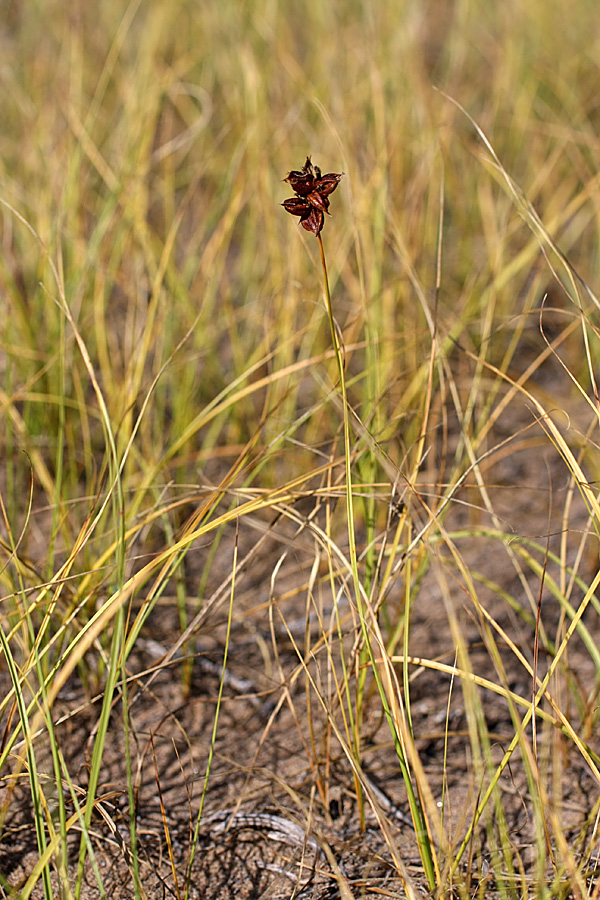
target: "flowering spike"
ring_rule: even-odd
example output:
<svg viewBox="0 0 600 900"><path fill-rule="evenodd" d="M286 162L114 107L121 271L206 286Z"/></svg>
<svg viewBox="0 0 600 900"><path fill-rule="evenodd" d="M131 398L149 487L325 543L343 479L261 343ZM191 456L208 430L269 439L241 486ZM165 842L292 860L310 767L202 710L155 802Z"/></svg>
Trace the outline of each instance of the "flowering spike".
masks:
<svg viewBox="0 0 600 900"><path fill-rule="evenodd" d="M324 213L329 214L329 197L337 187L343 175L332 173L322 175L320 168L312 164L308 156L302 170L292 170L284 180L292 187L296 196L287 200L282 204L289 213L300 217L300 223L306 230L318 235L324 226Z"/></svg>

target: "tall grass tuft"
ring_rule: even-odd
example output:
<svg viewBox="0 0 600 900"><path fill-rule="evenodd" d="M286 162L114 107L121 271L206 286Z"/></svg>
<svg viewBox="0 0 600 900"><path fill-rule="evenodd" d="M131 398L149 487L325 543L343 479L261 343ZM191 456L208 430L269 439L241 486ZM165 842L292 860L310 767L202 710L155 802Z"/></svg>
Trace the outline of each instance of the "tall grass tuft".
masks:
<svg viewBox="0 0 600 900"><path fill-rule="evenodd" d="M0 557L0 885L7 896L83 898L114 894L116 877L139 899L161 891L192 898L206 873L204 847L229 840L237 812L253 803L287 812L306 835L302 863L314 836L328 876L346 897L381 892L503 898L597 897L600 656L598 652L599 400L597 14L593 4L452 2L204 3L8 3L0 41L3 126L0 141ZM236 700L231 671L244 665L243 702L254 703L241 758L229 753ZM322 174L311 159L285 179L295 196L286 200L280 172L313 151L345 172ZM216 688L201 665L216 656ZM232 828L213 831L222 805ZM280 203L305 227L292 229ZM281 728L291 758L281 760Z"/></svg>

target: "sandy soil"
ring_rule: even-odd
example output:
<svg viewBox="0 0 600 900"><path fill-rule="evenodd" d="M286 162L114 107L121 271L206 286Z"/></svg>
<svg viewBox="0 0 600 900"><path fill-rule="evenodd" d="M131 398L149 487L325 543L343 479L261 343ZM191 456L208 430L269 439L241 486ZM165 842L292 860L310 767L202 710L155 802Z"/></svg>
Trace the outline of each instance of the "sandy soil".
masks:
<svg viewBox="0 0 600 900"><path fill-rule="evenodd" d="M342 722L315 608L332 617L324 559L320 564L307 627L307 583L315 558L315 541L280 518L263 540L251 523L241 523L238 558L252 557L238 577L223 699L211 772L190 876L190 898L338 898L344 881L354 896L406 896L389 848L392 841L419 892L426 888L398 762L372 686L366 690L361 761L389 830L387 842L373 810L367 805L364 830L360 827L353 773L299 664L299 655L311 649L309 669L341 728ZM183 896L213 728L223 654L228 596L225 590L201 622L185 651L192 668L188 691L180 653L166 667L163 660L180 633L174 597L164 596L157 605L129 661L132 745L140 878L148 898ZM471 486L458 495L446 523L446 529L500 527L519 536L558 550L566 527L570 560L589 525L583 502L575 495L565 518L568 472L537 426L509 453L493 456L485 474L497 518L494 523ZM447 831L459 842L482 788L462 686L445 674L412 664L410 694L416 747L436 804L444 804ZM455 618L468 649L472 671L497 683L499 675L488 648L493 632L509 689L525 699L531 698L531 678L513 650L484 620L448 563L444 585L438 575L448 551L440 549L442 556L422 581L412 608L409 653L453 665L457 649L448 620ZM107 895L116 900L134 896L121 702L114 702L92 835L93 850ZM534 630L490 584L495 583L529 609L528 590L537 604L541 580L511 547L483 535L455 538L455 544L478 581L478 599L527 660L532 661ZM598 785L574 745L554 728L539 725L540 769L567 840L581 832L598 796ZM0 788L5 818L0 844L0 872L17 890L24 885L38 858L26 778L15 783L5 780ZM85 787L100 702L89 700L93 689L74 676L54 710L62 747L74 782ZM499 783L508 834L525 870L533 876L537 854L532 823L532 797L517 750ZM567 659L572 695L558 694L576 725L597 704L596 675L584 643L575 636ZM480 689L490 744L483 763L498 763L515 732L506 700ZM482 884L498 824L492 812L475 830L472 865L465 859L460 871L471 887L495 895L493 878ZM527 428L534 418L523 401L516 401L497 425L491 446ZM560 607L546 586L543 592L541 621L549 640L559 640L565 626ZM208 597L230 571L234 536L223 541L207 587ZM194 596L207 552L206 546L190 552L185 564L190 598ZM85 866L84 900L99 896L91 864ZM596 557L591 543L579 570L583 578L593 575ZM389 614L402 614L402 578L389 602ZM80 835L75 827L70 834L70 863L74 876ZM347 653L352 641L352 617L342 601ZM598 618L592 609L584 618L596 642L599 636ZM543 676L551 659L542 646L538 669ZM39 740L40 773L52 770ZM596 732L584 734L594 751L600 751ZM548 563L547 577L559 578L556 565ZM570 600L575 607L583 592L577 587ZM275 566L284 551L287 555L273 580ZM589 706L575 709L576 694ZM31 896L42 897L40 883Z"/></svg>

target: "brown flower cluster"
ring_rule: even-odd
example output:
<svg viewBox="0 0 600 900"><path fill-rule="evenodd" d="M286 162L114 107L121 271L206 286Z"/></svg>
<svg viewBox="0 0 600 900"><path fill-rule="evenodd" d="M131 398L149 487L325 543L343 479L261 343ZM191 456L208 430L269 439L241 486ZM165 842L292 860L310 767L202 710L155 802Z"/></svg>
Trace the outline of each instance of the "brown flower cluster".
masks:
<svg viewBox="0 0 600 900"><path fill-rule="evenodd" d="M322 175L320 168L312 164L311 158L307 157L304 167L301 171L294 170L290 172L284 181L290 184L296 195L284 201L282 205L291 214L300 217L300 223L306 230L318 235L324 226L324 215L329 209L329 197L337 187L343 175L331 173Z"/></svg>

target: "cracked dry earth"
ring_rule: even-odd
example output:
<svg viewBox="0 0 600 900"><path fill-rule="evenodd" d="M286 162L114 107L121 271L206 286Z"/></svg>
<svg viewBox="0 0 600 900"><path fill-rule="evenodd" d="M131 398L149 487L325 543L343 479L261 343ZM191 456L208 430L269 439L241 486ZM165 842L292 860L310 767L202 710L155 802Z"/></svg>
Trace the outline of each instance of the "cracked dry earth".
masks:
<svg viewBox="0 0 600 900"><path fill-rule="evenodd" d="M306 531L297 536L291 523L277 518L259 541L250 523L240 523L239 558L251 555L238 576L231 639L214 756L188 891L191 898L339 898L344 881L354 897L407 896L375 814L367 807L364 831L360 829L352 771L299 664L299 653L307 656L312 677L342 725L316 608L329 629L333 624L326 561L322 559L307 612L307 584L318 549ZM164 596L154 610L129 661L133 766L135 772L140 878L148 898L182 897L211 741L223 655L228 588L200 619L193 640L164 664L180 633L174 598ZM527 591L536 603L541 580L518 552L524 537L556 551L566 539L571 562L591 524L577 492L568 500L568 472L522 400L516 399L496 426L495 442L521 434L510 451L489 456L485 475L497 519L493 521L472 486L460 491L445 524L477 584L480 603L531 662L534 632L507 600L509 593L529 609ZM461 685L445 674L411 663L411 706L416 744L435 802L445 801L446 828L460 841L480 792ZM449 617L458 622L474 673L497 682L480 616L450 562L439 579L440 558L416 591L411 614L409 654L453 665L456 651ZM92 833L93 850L106 894L114 900L133 897L133 886L121 706L114 704ZM419 892L426 888L398 763L374 691L368 685L363 728L362 764L391 838ZM598 798L598 785L577 750L553 729L539 725L540 759L567 841L580 833ZM15 782L3 780L0 795L8 808L0 843L0 872L18 891L37 862L36 842L25 776ZM61 745L74 782L85 787L99 705L74 677L54 708ZM509 835L527 873L536 863L530 795L517 750L499 782ZM515 731L505 699L481 688L492 761L498 764ZM572 692L595 707L597 675L581 638L575 636L567 659ZM497 630L495 635L509 688L520 697L531 698L531 678ZM555 640L565 631L561 609L549 590L544 590L541 621L548 636ZM194 549L186 559L186 577L192 596L209 547ZM483 819L474 836L474 858L488 859L490 851ZM582 578L591 578L598 553L589 541L578 568ZM400 579L388 603L388 614L401 616L403 593ZM90 864L85 871L84 900L100 896ZM339 603L350 652L353 623L348 603ZM516 539L508 549L485 531L499 526ZM595 642L600 638L596 613L591 607L583 619ZM71 866L75 875L80 835L75 827L70 833ZM232 541L222 543L222 581L231 563ZM191 667L189 690L184 690L182 653ZM470 885L474 891L485 872L473 868ZM596 733L583 735L594 752L600 751ZM542 649L538 668L543 676L550 661ZM575 723L584 714L564 698ZM556 566L549 561L547 577L559 578ZM486 897L496 895L492 878L485 886ZM577 587L570 600L575 608L583 592ZM43 896L39 883L31 896ZM286 557L273 575L284 549ZM319 779L327 793L316 790Z"/></svg>

